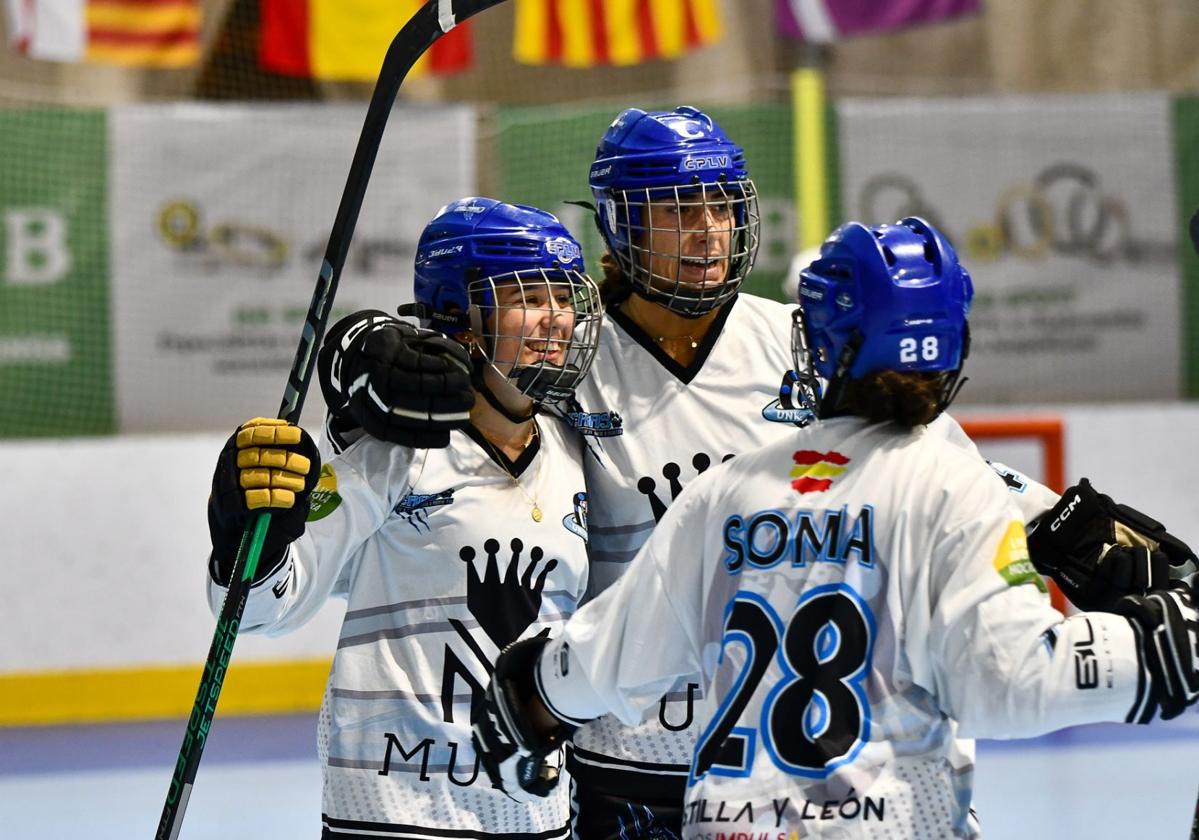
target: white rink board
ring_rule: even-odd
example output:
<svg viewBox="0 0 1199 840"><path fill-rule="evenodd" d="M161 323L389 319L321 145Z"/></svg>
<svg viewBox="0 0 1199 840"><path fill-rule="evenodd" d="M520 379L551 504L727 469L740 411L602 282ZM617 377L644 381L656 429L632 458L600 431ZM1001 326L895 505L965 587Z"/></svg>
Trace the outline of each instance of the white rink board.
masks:
<svg viewBox="0 0 1199 840"><path fill-rule="evenodd" d="M6 479L0 486L0 509L7 513L0 554L6 584L0 588L0 610L8 628L0 638L0 672L203 662L214 625L204 595L208 539L205 512L213 465L226 435L126 436L111 438L0 443ZM1066 481L1088 475L1099 490L1163 520L1181 538L1199 547L1199 494L1194 491L1194 477L1199 474L1199 448L1193 441L1199 425L1199 405L1170 404L1141 406L1036 406L1029 413L1061 415L1065 423ZM310 626L277 640L248 635L239 638L237 656L264 661L325 657L334 651L342 604L335 600Z"/></svg>

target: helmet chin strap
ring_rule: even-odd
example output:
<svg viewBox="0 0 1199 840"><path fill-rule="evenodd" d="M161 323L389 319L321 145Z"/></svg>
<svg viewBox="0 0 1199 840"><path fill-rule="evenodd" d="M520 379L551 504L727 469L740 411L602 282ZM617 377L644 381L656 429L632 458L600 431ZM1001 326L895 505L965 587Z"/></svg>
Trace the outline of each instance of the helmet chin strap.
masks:
<svg viewBox="0 0 1199 840"><path fill-rule="evenodd" d="M850 380L850 372L856 360L859 351L865 339L860 330L855 330L851 335L839 354L835 368L817 408L817 415L822 419L832 418L845 413L844 400L846 389Z"/></svg>
<svg viewBox="0 0 1199 840"><path fill-rule="evenodd" d="M473 361L473 368L472 383L478 393L482 394L487 403L510 422L519 424L532 419L539 412L540 404L534 401L528 414L523 415L512 411L503 403L486 382L484 373L489 364L485 359L475 357Z"/></svg>
<svg viewBox="0 0 1199 840"><path fill-rule="evenodd" d="M957 396L964 384L968 381L968 377L962 377L961 375L964 364L969 354L971 340L968 320L963 325L963 339L960 363L956 370L946 372L942 394L938 404L938 414L942 413L947 410L949 406Z"/></svg>

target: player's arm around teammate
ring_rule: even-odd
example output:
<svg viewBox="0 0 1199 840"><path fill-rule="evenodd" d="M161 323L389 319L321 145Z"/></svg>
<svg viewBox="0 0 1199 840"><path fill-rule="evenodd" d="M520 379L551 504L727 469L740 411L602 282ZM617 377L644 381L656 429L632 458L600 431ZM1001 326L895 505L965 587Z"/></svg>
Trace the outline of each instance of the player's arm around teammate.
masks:
<svg viewBox="0 0 1199 840"><path fill-rule="evenodd" d="M919 219L892 226L843 225L826 244L823 258L804 273L794 344L798 368L813 371L801 384L820 421L785 439L701 475L665 516L620 583L581 609L557 638L520 642L501 658L475 731L491 772L506 785L521 787L522 767L590 717L609 711L631 722L679 668L704 667L719 695L693 755L685 825L722 803L722 831L805 827L804 803L856 790L856 807L834 811L845 828L857 831L864 797L888 800L892 822L880 827L932 837L971 836L970 775L954 770L956 731L1015 738L1083 722L1172 718L1199 699L1199 619L1189 585L1122 599L1113 613L1082 613L1065 620L1051 608L1027 557L1023 525L1007 494L977 458L923 428L951 402L964 356L965 319L973 289L944 238ZM909 338L928 349L914 358L902 351ZM704 826L695 824L684 836L703 836Z"/></svg>
<svg viewBox="0 0 1199 840"><path fill-rule="evenodd" d="M253 420L238 430L220 456L210 508L213 544L211 593L217 603L244 523L254 508L272 512L271 533L246 611L247 628L284 633L311 617L332 594L348 600L321 716L319 738L324 769L323 838L403 833L405 837L566 838L569 828L565 786L556 786L556 761L534 768L544 797L532 806L517 805L494 788L479 768L469 741L470 720L499 651L516 640L554 631L575 610L587 580L585 501L581 446L558 421L537 416L541 406L567 397L591 366L601 315L597 288L584 271L579 245L557 219L541 210L470 197L447 205L426 227L417 246L414 310L427 325L419 328L383 321L334 332L346 351L336 371L351 389L347 408L366 429L416 428L424 446L394 444L370 435L359 437L323 465L307 432L279 421ZM387 412L385 402L395 392L407 393L408 413ZM407 372L380 378L378 358L389 358ZM456 394L458 380L469 382L469 401Z"/></svg>

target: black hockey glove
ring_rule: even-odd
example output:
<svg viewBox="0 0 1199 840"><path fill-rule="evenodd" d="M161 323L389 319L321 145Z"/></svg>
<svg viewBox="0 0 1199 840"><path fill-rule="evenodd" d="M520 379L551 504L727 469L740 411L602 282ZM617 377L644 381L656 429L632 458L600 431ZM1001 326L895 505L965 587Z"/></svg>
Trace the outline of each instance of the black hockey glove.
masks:
<svg viewBox="0 0 1199 840"><path fill-rule="evenodd" d="M547 759L556 755L575 727L562 722L548 735L541 733L525 715L530 701L535 695L533 676L539 656L549 640L545 635L514 642L500 654L482 703L474 712L472 741L477 754L493 785L518 802L529 803L546 797L558 783L559 769Z"/></svg>
<svg viewBox="0 0 1199 840"><path fill-rule="evenodd" d="M323 396L343 431L346 416L374 438L416 448L443 448L448 446L450 430L466 426L474 399L471 381L472 368L468 352L462 345L436 331L419 328L378 311L361 311L341 320L330 330L318 357L318 368Z"/></svg>
<svg viewBox="0 0 1199 840"><path fill-rule="evenodd" d="M1172 581L1169 588L1143 596L1128 596L1116 604L1116 612L1129 618L1136 631L1143 661L1149 670L1151 678L1150 703L1135 722L1148 723L1156 706L1163 721L1176 717L1199 700L1199 613L1196 609L1194 592L1189 585L1180 581Z"/></svg>
<svg viewBox="0 0 1199 840"><path fill-rule="evenodd" d="M254 511L270 511L271 519L252 583L256 584L273 574L283 559L286 546L303 534L309 507L309 497L319 478L321 461L316 445L305 430L277 419L256 418L239 427L228 440L218 458L208 505L208 517L212 550L209 575L220 585L227 586L246 524Z"/></svg>
<svg viewBox="0 0 1199 840"><path fill-rule="evenodd" d="M1111 611L1117 601L1125 595L1139 595L1165 587L1170 579L1188 576L1195 571L1195 555L1186 544L1169 534L1161 523L1126 505L1114 503L1110 497L1096 492L1087 479L1065 491L1055 506L1030 523L1028 541L1031 560L1038 571L1053 578L1069 600L1082 610Z"/></svg>

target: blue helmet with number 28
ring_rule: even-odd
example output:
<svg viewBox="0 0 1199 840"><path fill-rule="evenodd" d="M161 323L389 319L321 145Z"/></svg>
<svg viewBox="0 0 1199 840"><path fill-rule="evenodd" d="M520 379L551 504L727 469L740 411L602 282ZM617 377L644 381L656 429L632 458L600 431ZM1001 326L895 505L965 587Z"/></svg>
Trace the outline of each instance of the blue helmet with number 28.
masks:
<svg viewBox="0 0 1199 840"><path fill-rule="evenodd" d="M969 346L967 315L973 295L972 281L947 239L924 220L910 216L894 224L869 227L854 221L841 226L822 244L820 257L800 272L799 301L793 329L792 350L801 385L814 405L821 391L817 376L827 382L829 390L879 370L910 372L946 372L945 406L951 398Z"/></svg>

